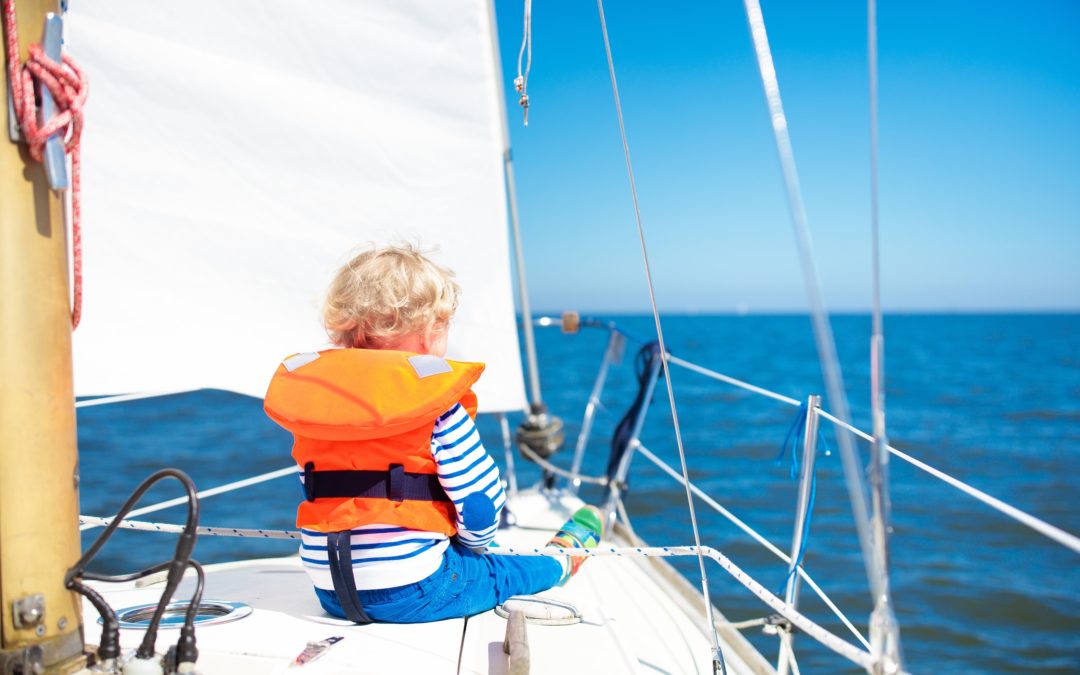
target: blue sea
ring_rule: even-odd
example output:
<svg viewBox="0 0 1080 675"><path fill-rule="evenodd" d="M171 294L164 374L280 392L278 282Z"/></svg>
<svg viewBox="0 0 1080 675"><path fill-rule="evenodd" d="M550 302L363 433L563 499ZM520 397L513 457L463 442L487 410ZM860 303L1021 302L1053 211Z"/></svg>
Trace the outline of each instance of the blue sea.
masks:
<svg viewBox="0 0 1080 675"><path fill-rule="evenodd" d="M949 315L890 315L885 318L888 433L893 446L1069 532L1080 534L1080 315ZM891 539L892 586L907 668L918 673L1080 672L1080 556L893 456L890 466L894 532ZM183 469L204 489L289 465L290 436L265 418L259 401L218 390L79 410L83 514L111 515L141 479L165 465ZM692 481L782 549L790 550L797 485L790 475L791 454L776 460L797 409L674 367L675 395ZM665 316L665 339L673 355L800 400L823 389L807 316ZM831 424L824 422L805 568L864 633L871 602ZM544 399L567 426L568 446L553 460L568 468L582 416L608 337L598 329L565 336L556 329L539 329L537 335ZM684 490L640 455L634 461L627 504L637 533L653 545L692 544ZM202 524L291 529L299 488L287 477L202 501ZM703 542L720 550L770 589L781 591L787 566L699 501L697 511ZM869 316L841 315L832 320L856 426L869 430ZM632 359L639 345L630 342L620 365L611 370L585 460L586 473L600 475L606 466L612 430L637 391ZM95 563L100 572L128 571L169 557L175 541L171 535L119 532ZM714 602L732 622L762 617L772 612L715 564L707 567ZM292 543L203 537L195 552L203 563L295 553ZM666 390L660 385L643 432L643 444L673 466L679 466ZM794 642L803 673L860 672L801 634ZM848 640L853 638L805 585L800 596L805 613ZM607 316L634 335L655 336L651 316ZM498 422L481 419L486 446L502 465L504 456ZM755 628L745 632L771 661L778 643ZM537 468L518 456L519 483L525 487L540 478ZM180 495L177 484L166 484L148 493L144 504ZM178 507L149 517L164 522L181 522L183 510ZM685 560L676 565L697 585L697 561ZM582 494L593 501L602 499L594 488Z"/></svg>

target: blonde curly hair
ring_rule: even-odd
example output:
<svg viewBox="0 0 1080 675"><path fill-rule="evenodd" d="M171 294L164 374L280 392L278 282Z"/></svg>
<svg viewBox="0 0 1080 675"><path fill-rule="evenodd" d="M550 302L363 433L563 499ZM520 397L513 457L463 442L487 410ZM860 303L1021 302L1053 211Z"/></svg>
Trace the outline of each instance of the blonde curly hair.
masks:
<svg viewBox="0 0 1080 675"><path fill-rule="evenodd" d="M340 347L380 349L391 346L407 335L444 329L458 306L460 287L454 280L453 272L432 262L423 252L408 244L371 248L357 255L338 271L328 290L323 309L323 321L331 341Z"/></svg>

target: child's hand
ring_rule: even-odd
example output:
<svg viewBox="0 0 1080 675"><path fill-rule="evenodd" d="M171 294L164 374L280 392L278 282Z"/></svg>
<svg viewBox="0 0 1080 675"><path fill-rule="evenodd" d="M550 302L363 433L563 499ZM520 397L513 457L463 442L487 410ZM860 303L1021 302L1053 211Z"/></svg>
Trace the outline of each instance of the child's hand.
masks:
<svg viewBox="0 0 1080 675"><path fill-rule="evenodd" d="M497 516L494 506L491 501L485 494L477 492L471 494L466 497L462 506L462 520L464 527L468 530L475 532L486 530L495 524Z"/></svg>

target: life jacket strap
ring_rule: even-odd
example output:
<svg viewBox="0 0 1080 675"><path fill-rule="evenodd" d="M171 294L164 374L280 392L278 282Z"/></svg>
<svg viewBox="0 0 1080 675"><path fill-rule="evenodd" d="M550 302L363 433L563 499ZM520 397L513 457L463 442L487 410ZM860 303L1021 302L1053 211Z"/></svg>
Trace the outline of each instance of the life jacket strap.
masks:
<svg viewBox="0 0 1080 675"><path fill-rule="evenodd" d="M329 566L334 590L340 605L347 619L358 624L367 624L372 623L372 619L367 615L359 598L353 573L351 546L351 530L327 533L327 550Z"/></svg>
<svg viewBox="0 0 1080 675"><path fill-rule="evenodd" d="M435 474L419 474L405 472L402 464L391 464L387 470L336 470L316 471L314 462L308 461L304 467L304 488L307 502L322 498L369 498L386 499L397 502L408 500L446 502L450 501Z"/></svg>

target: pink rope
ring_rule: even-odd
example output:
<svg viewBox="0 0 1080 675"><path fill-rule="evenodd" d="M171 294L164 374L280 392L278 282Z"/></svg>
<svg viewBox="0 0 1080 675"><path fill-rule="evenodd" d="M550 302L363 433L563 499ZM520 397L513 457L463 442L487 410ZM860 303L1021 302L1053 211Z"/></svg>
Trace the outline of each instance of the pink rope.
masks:
<svg viewBox="0 0 1080 675"><path fill-rule="evenodd" d="M72 227L73 281L72 330L79 325L82 308L81 179L81 159L80 144L83 121L83 109L88 94L87 78L76 62L65 54L59 64L45 55L40 45L32 44L28 46L29 58L25 64L21 64L17 27L15 0L3 0L3 23L6 36L6 58L17 122L27 142L31 156L37 161L41 162L46 141L59 132L65 140L65 150L71 157L72 179ZM43 124L38 125L34 86L34 77L53 95L58 112Z"/></svg>

